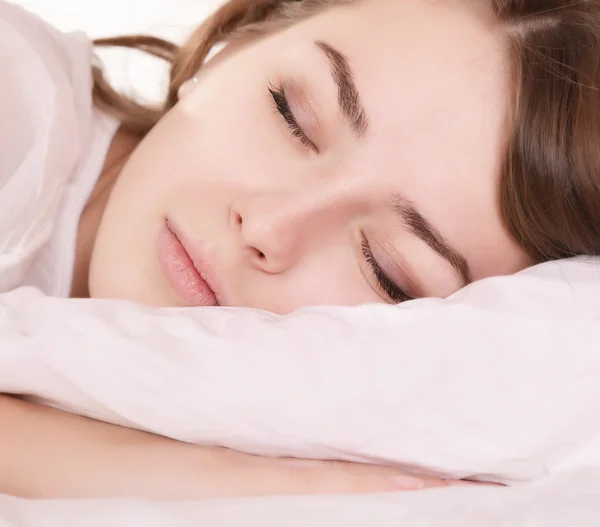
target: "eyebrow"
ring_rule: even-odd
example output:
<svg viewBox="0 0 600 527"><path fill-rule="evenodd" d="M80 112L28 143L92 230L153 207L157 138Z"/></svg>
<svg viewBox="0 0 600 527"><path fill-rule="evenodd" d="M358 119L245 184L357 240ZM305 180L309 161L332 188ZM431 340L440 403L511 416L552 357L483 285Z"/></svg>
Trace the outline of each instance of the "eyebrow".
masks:
<svg viewBox="0 0 600 527"><path fill-rule="evenodd" d="M332 77L338 88L338 103L342 114L348 122L356 137L361 139L367 131L368 127L368 120L367 115L362 103L359 92L356 86L355 77L347 57L337 49L323 41L316 41L315 44L326 56L329 62Z"/></svg>
<svg viewBox="0 0 600 527"><path fill-rule="evenodd" d="M389 205L392 211L399 215L404 225L408 227L411 233L423 241L433 250L447 261L453 268L462 282L462 288L473 281L469 265L465 257L457 250L452 245L420 212L417 208L414 203L409 200L399 193L395 193L390 196Z"/></svg>

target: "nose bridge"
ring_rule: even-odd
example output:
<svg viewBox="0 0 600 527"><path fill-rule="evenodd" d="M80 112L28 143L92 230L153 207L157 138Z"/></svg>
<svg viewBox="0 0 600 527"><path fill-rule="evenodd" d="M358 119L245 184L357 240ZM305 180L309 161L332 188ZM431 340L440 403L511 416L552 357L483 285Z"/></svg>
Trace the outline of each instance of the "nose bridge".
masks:
<svg viewBox="0 0 600 527"><path fill-rule="evenodd" d="M299 237L303 231L310 231L316 223L327 224L322 220L336 205L334 200L330 199L325 189L308 189L304 188L295 190L284 190L262 193L251 200L253 201L252 206L247 211L247 217L243 220L248 222L248 228L260 236L272 237L274 242L278 238L289 240Z"/></svg>
<svg viewBox="0 0 600 527"><path fill-rule="evenodd" d="M273 223L273 228L277 229L298 231L303 230L311 230L315 224L324 224L323 219L331 214L334 209L339 208L339 200L340 196L336 196L331 190L323 186L317 186L298 190L285 191L270 201L271 208L266 210L267 219Z"/></svg>

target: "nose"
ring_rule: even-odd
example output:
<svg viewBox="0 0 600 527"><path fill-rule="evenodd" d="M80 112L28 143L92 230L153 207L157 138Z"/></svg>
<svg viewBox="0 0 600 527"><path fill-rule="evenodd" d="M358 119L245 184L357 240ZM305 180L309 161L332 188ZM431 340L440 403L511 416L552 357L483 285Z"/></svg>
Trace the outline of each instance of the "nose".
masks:
<svg viewBox="0 0 600 527"><path fill-rule="evenodd" d="M230 213L230 225L235 231L245 253L255 267L270 273L282 273L301 258L311 244L316 244L337 229L345 221L343 217L349 212L349 208L343 205L344 200L340 195L335 196L323 189L313 190L290 190L265 192L243 195L233 203Z"/></svg>

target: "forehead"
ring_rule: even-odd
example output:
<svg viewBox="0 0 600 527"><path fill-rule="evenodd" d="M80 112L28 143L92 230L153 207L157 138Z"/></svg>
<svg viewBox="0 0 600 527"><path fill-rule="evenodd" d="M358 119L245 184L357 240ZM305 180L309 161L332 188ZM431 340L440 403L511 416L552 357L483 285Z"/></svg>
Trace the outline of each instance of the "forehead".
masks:
<svg viewBox="0 0 600 527"><path fill-rule="evenodd" d="M479 136L479 143L489 137L496 147L503 137L498 136L505 125L509 98L507 86L507 57L502 42L491 26L473 12L464 8L462 2L423 0L368 0L333 9L314 21L315 33L341 50L349 58L361 97L377 134L384 135L394 142L416 140L438 141L450 146Z"/></svg>

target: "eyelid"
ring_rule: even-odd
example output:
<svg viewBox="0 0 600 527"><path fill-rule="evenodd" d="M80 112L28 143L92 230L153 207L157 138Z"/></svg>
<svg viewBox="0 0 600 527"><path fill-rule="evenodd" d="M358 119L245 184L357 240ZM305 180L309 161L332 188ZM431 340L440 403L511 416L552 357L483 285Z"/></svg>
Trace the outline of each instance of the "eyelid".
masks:
<svg viewBox="0 0 600 527"><path fill-rule="evenodd" d="M278 87L269 82L268 85L268 91L270 94L276 110L282 118L294 137L298 139L306 149L319 153L319 149L312 139L307 134L304 129L300 124L296 115L292 109L290 103L286 88L282 82Z"/></svg>
<svg viewBox="0 0 600 527"><path fill-rule="evenodd" d="M321 121L317 107L314 101L310 96L309 91L303 86L301 82L291 81L285 81L282 85L284 88L291 109L298 120L298 123L314 143L322 144L323 140L323 133Z"/></svg>
<svg viewBox="0 0 600 527"><path fill-rule="evenodd" d="M390 278L395 282L401 284L402 288L412 299L427 296L427 290L425 284L421 281L417 272L406 258L390 244L384 244L375 237L371 242L374 248L374 255L378 252L377 248L381 249L389 259L396 271L391 274Z"/></svg>
<svg viewBox="0 0 600 527"><path fill-rule="evenodd" d="M370 268L370 273L376 277L378 290L382 290L388 299L395 303L406 301L413 299L414 297L407 293L404 287L391 278L382 268L374 255L369 242L365 234L361 232L361 252L363 257L367 262Z"/></svg>

